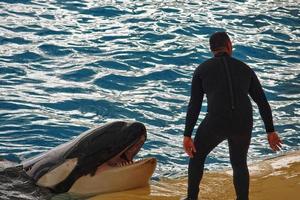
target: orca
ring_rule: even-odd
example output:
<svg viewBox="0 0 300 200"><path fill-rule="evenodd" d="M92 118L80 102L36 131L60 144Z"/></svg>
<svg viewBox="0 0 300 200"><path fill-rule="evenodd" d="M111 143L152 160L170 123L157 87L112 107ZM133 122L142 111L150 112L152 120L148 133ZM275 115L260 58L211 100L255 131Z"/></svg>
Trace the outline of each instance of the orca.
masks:
<svg viewBox="0 0 300 200"><path fill-rule="evenodd" d="M37 156L26 160L20 163L27 175L31 177L37 185L48 188L55 193L63 193L67 192L79 195L94 195L103 193L114 192L146 186L155 170L157 162L155 158L147 158L134 161L134 157L140 150L146 140L147 134L145 126L141 122L115 121L84 132L74 139Z"/></svg>

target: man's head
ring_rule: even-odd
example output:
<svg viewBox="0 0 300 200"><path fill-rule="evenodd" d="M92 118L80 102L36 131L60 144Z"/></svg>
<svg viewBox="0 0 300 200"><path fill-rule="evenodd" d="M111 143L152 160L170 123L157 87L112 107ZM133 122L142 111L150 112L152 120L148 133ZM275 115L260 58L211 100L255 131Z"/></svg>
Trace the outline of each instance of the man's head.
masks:
<svg viewBox="0 0 300 200"><path fill-rule="evenodd" d="M216 32L210 36L209 42L210 44L210 48L214 55L218 54L216 53L224 52L228 53L230 56L232 53L232 44L229 37L226 32Z"/></svg>

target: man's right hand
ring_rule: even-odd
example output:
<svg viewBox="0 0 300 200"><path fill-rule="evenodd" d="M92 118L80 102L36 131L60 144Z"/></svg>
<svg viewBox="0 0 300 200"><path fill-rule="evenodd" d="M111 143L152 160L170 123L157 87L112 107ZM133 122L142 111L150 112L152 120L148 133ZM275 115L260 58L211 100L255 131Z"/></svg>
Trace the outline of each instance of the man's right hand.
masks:
<svg viewBox="0 0 300 200"><path fill-rule="evenodd" d="M273 151L279 151L281 148L283 143L282 142L276 132L272 132L268 133L268 141L270 146Z"/></svg>
<svg viewBox="0 0 300 200"><path fill-rule="evenodd" d="M196 151L196 147L195 149L194 143L192 138L187 136L184 136L183 143L183 147L185 151L191 159L192 157L193 159L193 153L197 152Z"/></svg>

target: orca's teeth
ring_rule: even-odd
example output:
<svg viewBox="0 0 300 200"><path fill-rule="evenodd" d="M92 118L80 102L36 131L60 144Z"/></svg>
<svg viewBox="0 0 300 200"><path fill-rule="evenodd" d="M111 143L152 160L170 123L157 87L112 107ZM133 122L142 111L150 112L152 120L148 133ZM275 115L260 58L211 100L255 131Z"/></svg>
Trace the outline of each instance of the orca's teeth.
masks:
<svg viewBox="0 0 300 200"><path fill-rule="evenodd" d="M129 165L134 164L134 161L130 160L132 161L128 161L117 163L116 165L117 167L121 167Z"/></svg>

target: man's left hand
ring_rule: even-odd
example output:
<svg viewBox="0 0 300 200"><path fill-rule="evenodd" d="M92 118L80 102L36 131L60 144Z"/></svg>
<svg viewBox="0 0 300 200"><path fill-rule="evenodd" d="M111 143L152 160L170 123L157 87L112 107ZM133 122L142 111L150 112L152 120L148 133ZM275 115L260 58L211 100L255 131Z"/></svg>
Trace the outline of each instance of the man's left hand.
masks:
<svg viewBox="0 0 300 200"><path fill-rule="evenodd" d="M268 136L268 141L270 146L273 151L279 151L281 148L283 143L282 142L276 132L269 132L267 138Z"/></svg>

